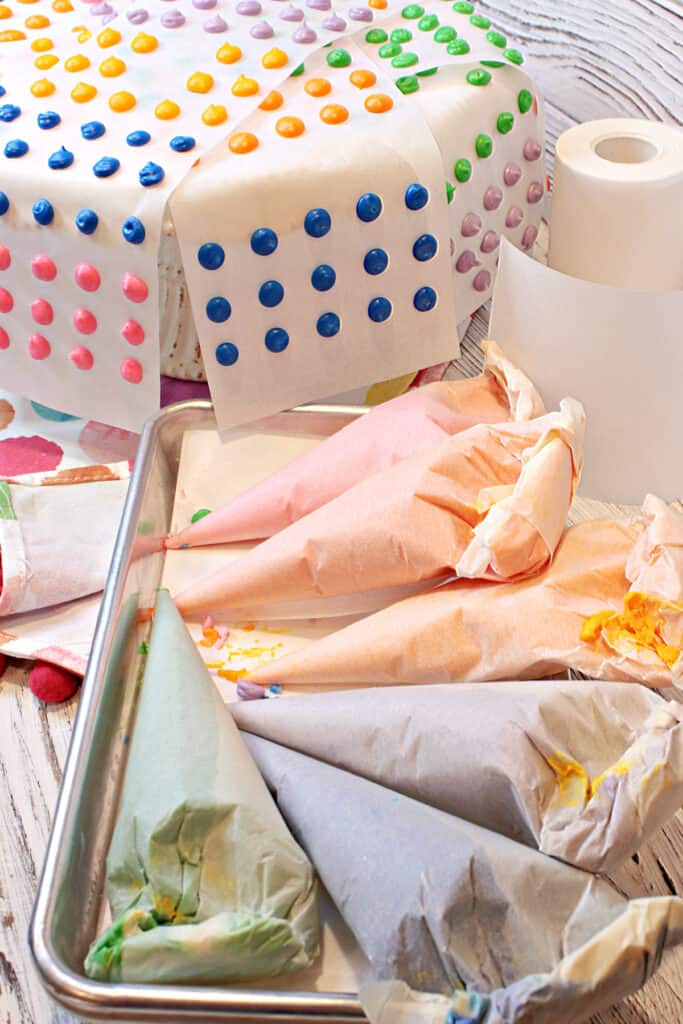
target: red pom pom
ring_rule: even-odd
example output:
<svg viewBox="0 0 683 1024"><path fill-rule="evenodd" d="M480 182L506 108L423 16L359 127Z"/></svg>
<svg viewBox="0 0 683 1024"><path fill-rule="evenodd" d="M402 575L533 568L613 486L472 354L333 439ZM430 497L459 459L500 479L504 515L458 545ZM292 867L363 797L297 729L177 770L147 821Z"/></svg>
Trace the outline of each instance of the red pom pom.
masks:
<svg viewBox="0 0 683 1024"><path fill-rule="evenodd" d="M56 703L64 701L72 697L78 689L81 681L79 677L63 668L46 662L37 661L29 674L29 683L31 691L40 700L46 703Z"/></svg>
<svg viewBox="0 0 683 1024"><path fill-rule="evenodd" d="M5 670L7 664L7 660L4 654L0 653L0 677L2 676Z"/></svg>

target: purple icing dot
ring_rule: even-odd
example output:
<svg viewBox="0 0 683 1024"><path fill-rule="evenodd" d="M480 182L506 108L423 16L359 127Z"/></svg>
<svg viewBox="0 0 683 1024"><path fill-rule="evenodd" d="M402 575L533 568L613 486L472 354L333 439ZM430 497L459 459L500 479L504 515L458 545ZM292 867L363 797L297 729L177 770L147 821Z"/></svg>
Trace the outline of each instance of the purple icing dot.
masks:
<svg viewBox="0 0 683 1024"><path fill-rule="evenodd" d="M304 16L303 11L290 4L279 15L280 19L290 22L297 22L303 20Z"/></svg>
<svg viewBox="0 0 683 1024"><path fill-rule="evenodd" d="M483 206L488 211L493 211L499 208L502 201L502 191L496 186L491 186L485 191L483 199Z"/></svg>
<svg viewBox="0 0 683 1024"><path fill-rule="evenodd" d="M297 43L307 44L314 42L317 38L317 33L304 22L293 32L292 40Z"/></svg>
<svg viewBox="0 0 683 1024"><path fill-rule="evenodd" d="M216 6L217 0L192 0L193 5L196 9L201 10L208 10L212 9Z"/></svg>
<svg viewBox="0 0 683 1024"><path fill-rule="evenodd" d="M516 228L521 224L524 218L523 210L516 206L512 206L509 210L507 214L505 223L508 228Z"/></svg>
<svg viewBox="0 0 683 1024"><path fill-rule="evenodd" d="M185 17L179 9L174 9L162 15L161 22L162 26L169 28L178 28L185 24Z"/></svg>
<svg viewBox="0 0 683 1024"><path fill-rule="evenodd" d="M248 16L256 16L262 13L262 6L259 0L240 0L236 6L236 12L241 15Z"/></svg>
<svg viewBox="0 0 683 1024"><path fill-rule="evenodd" d="M538 141L529 138L525 143L523 149L523 155L526 161L532 162L536 160L541 156L542 148Z"/></svg>
<svg viewBox="0 0 683 1024"><path fill-rule="evenodd" d="M220 14L216 14L207 20L203 25L204 31L211 34L221 33L227 30L228 26L226 21L222 18Z"/></svg>
<svg viewBox="0 0 683 1024"><path fill-rule="evenodd" d="M460 273L466 273L479 264L479 263L474 252L470 250L464 250L459 256L457 260L455 266L456 271Z"/></svg>
<svg viewBox="0 0 683 1024"><path fill-rule="evenodd" d="M274 33L273 28L266 21L262 21L253 26L250 30L250 34L253 38L260 39L264 39L271 38Z"/></svg>
<svg viewBox="0 0 683 1024"><path fill-rule="evenodd" d="M471 212L466 214L462 221L461 230L461 234L465 237L472 237L478 234L482 226L482 222L480 217L475 213Z"/></svg>
<svg viewBox="0 0 683 1024"><path fill-rule="evenodd" d="M531 204L538 203L543 198L544 192L544 186L539 182L532 182L529 186L527 192L527 201Z"/></svg>
<svg viewBox="0 0 683 1024"><path fill-rule="evenodd" d="M132 24L137 25L144 23L149 17L148 11L142 8L137 8L127 12L127 18Z"/></svg>
<svg viewBox="0 0 683 1024"><path fill-rule="evenodd" d="M352 7L348 9L348 15L350 19L355 21L370 22L373 20L373 12L368 8L360 7Z"/></svg>
<svg viewBox="0 0 683 1024"><path fill-rule="evenodd" d="M306 6L314 10L322 11L326 11L331 9L331 0L306 0Z"/></svg>
<svg viewBox="0 0 683 1024"><path fill-rule="evenodd" d="M524 231L521 242L522 249L526 251L531 249L536 239L539 230L534 225L529 225Z"/></svg>
<svg viewBox="0 0 683 1024"><path fill-rule="evenodd" d="M499 236L495 231L489 230L484 235L480 247L482 252L487 253L487 254L493 252L499 246L500 240Z"/></svg>
<svg viewBox="0 0 683 1024"><path fill-rule="evenodd" d="M516 163L510 162L504 167L503 176L504 184L509 187L514 187L520 179L522 175L521 168Z"/></svg>
<svg viewBox="0 0 683 1024"><path fill-rule="evenodd" d="M338 32L343 31L346 27L346 21L334 13L324 19L322 24L325 29Z"/></svg>
<svg viewBox="0 0 683 1024"><path fill-rule="evenodd" d="M103 15L109 15L114 13L113 9L109 3L105 2L100 2L91 7L91 13L96 16Z"/></svg>
<svg viewBox="0 0 683 1024"><path fill-rule="evenodd" d="M473 279L472 283L473 289L479 292L484 292L489 288L491 280L491 274L487 270L482 270L477 273Z"/></svg>

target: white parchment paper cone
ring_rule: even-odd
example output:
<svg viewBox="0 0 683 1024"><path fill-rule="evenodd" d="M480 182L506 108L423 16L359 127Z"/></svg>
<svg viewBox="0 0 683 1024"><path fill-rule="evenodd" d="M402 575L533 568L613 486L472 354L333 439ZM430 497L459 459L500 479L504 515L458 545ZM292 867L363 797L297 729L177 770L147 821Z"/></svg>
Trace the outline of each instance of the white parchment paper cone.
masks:
<svg viewBox="0 0 683 1024"><path fill-rule="evenodd" d="M621 914L626 902L608 883L496 834L361 778L258 737L246 736L246 742L293 831L305 846L321 878L379 978L398 978L421 990L447 992L464 983L488 991L509 985L532 972L547 971Z"/></svg>

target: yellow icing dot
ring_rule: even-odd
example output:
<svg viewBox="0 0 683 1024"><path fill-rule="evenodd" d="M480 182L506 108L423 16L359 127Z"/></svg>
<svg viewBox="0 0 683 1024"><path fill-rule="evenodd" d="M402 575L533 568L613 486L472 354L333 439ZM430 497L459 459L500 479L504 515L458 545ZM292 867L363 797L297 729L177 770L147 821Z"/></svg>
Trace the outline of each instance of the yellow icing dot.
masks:
<svg viewBox="0 0 683 1024"><path fill-rule="evenodd" d="M226 108L221 105L211 105L206 108L202 114L202 122L208 126L214 126L222 124L226 121L228 116Z"/></svg>
<svg viewBox="0 0 683 1024"><path fill-rule="evenodd" d="M216 53L216 59L223 64L231 64L236 62L242 58L242 52L240 47L229 43L225 43L220 47Z"/></svg>
<svg viewBox="0 0 683 1024"><path fill-rule="evenodd" d="M31 43L31 49L35 52L44 52L53 49L54 45L53 41L47 37L41 37L33 40Z"/></svg>
<svg viewBox="0 0 683 1024"><path fill-rule="evenodd" d="M284 67L288 62L288 57L285 52L278 48L273 48L265 54L262 59L262 64L265 69L278 69Z"/></svg>
<svg viewBox="0 0 683 1024"><path fill-rule="evenodd" d="M389 0L368 0L369 6L372 8L382 10L386 9Z"/></svg>
<svg viewBox="0 0 683 1024"><path fill-rule="evenodd" d="M155 108L154 112L156 117L161 120L172 120L180 114L180 107L174 101L168 100L162 100Z"/></svg>
<svg viewBox="0 0 683 1024"><path fill-rule="evenodd" d="M0 4L0 20L9 18L12 16L12 12L10 8L3 4Z"/></svg>
<svg viewBox="0 0 683 1024"><path fill-rule="evenodd" d="M194 72L187 80L186 87L190 92L204 94L210 91L214 83L214 79L210 74L203 72Z"/></svg>
<svg viewBox="0 0 683 1024"><path fill-rule="evenodd" d="M287 116L279 119L276 124L276 130L281 137L292 138L300 136L305 130L304 122L299 117Z"/></svg>
<svg viewBox="0 0 683 1024"><path fill-rule="evenodd" d="M240 132L232 136L228 143L229 149L236 154L245 154L250 152L257 148L259 144L257 137L251 133L247 132Z"/></svg>
<svg viewBox="0 0 683 1024"><path fill-rule="evenodd" d="M77 72L85 69L90 66L90 62L89 58L82 54L76 54L66 59L64 63L65 70L69 72Z"/></svg>
<svg viewBox="0 0 683 1024"><path fill-rule="evenodd" d="M339 124L344 122L348 119L349 115L347 108L339 104L330 104L323 107L320 111L320 117L323 122L329 124Z"/></svg>
<svg viewBox="0 0 683 1024"><path fill-rule="evenodd" d="M259 105L259 109L267 111L272 111L277 109L283 105L283 97L277 90L272 90Z"/></svg>
<svg viewBox="0 0 683 1024"><path fill-rule="evenodd" d="M40 98L46 97L52 95L55 91L55 84L46 79L40 79L32 84L30 90L33 96Z"/></svg>
<svg viewBox="0 0 683 1024"><path fill-rule="evenodd" d="M85 43L90 39L92 35L86 26L82 25L78 25L71 29L72 32L76 33L76 38L79 43Z"/></svg>
<svg viewBox="0 0 683 1024"><path fill-rule="evenodd" d="M53 0L52 7L53 10L58 13L67 13L73 11L73 7L70 0Z"/></svg>
<svg viewBox="0 0 683 1024"><path fill-rule="evenodd" d="M370 70L364 69L357 69L352 71L349 77L351 84L360 89L364 89L374 86L376 83L376 74Z"/></svg>
<svg viewBox="0 0 683 1024"><path fill-rule="evenodd" d="M330 93L331 89L331 85L328 80L320 78L313 78L306 82L304 88L306 93L314 97L321 97Z"/></svg>
<svg viewBox="0 0 683 1024"><path fill-rule="evenodd" d="M43 15L34 15L26 18L24 23L27 28L32 29L39 29L48 27L50 24L50 19Z"/></svg>
<svg viewBox="0 0 683 1024"><path fill-rule="evenodd" d="M109 107L115 112L126 112L133 108L136 104L136 97L131 93L127 91L121 91L112 95L109 99Z"/></svg>
<svg viewBox="0 0 683 1024"><path fill-rule="evenodd" d="M71 90L71 97L74 102L83 103L90 101L97 93L97 89L88 83L80 82Z"/></svg>
<svg viewBox="0 0 683 1024"><path fill-rule="evenodd" d="M102 48L107 48L117 44L121 41L121 35L118 30L107 27L97 35L97 39L98 45Z"/></svg>
<svg viewBox="0 0 683 1024"><path fill-rule="evenodd" d="M248 97L256 94L259 89L258 83L254 80L243 75L240 75L233 85L231 90L234 95L240 97Z"/></svg>
<svg viewBox="0 0 683 1024"><path fill-rule="evenodd" d="M47 53L49 54L43 54L34 59L34 66L40 70L48 70L59 62L59 59L56 55Z"/></svg>
<svg viewBox="0 0 683 1024"><path fill-rule="evenodd" d="M383 94L375 94L367 97L364 104L366 109L370 112L376 114L386 112L393 108L393 99L387 95Z"/></svg>
<svg viewBox="0 0 683 1024"><path fill-rule="evenodd" d="M131 47L135 52L143 54L153 52L158 47L158 41L155 36L141 32L134 37L131 43Z"/></svg>
<svg viewBox="0 0 683 1024"><path fill-rule="evenodd" d="M0 33L0 43L5 42L21 41L26 39L25 33L19 30L6 30Z"/></svg>
<svg viewBox="0 0 683 1024"><path fill-rule="evenodd" d="M126 65L124 61L116 57L112 56L103 61L99 67L100 74L105 77L116 77L122 74L126 69Z"/></svg>

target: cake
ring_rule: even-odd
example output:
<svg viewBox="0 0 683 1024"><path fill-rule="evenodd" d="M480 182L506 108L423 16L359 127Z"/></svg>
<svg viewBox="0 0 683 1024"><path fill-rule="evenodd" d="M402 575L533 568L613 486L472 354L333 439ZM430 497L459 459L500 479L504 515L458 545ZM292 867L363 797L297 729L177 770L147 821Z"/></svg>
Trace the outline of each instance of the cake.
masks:
<svg viewBox="0 0 683 1024"><path fill-rule="evenodd" d="M142 4L39 0L29 5L0 6L0 51L5 72L0 99L2 182L0 204L0 365L5 385L51 405L134 429L159 405L158 371L209 382L221 427L457 355L456 325L490 295L501 234L528 250L536 238L544 193L542 108L516 49L469 2L392 5L390 0L370 0L366 8L344 0L305 0L301 7L283 0L179 0Z"/></svg>

